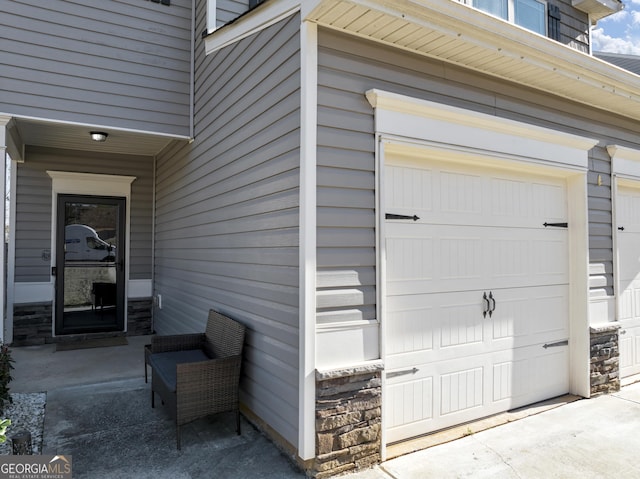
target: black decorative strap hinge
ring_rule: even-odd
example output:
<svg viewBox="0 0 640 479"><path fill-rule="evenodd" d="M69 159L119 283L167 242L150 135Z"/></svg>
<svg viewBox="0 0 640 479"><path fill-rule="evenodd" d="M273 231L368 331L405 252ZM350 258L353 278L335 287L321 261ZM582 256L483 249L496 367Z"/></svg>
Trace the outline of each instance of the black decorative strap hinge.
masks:
<svg viewBox="0 0 640 479"><path fill-rule="evenodd" d="M543 345L543 348L546 349L552 347L556 347L567 346L568 344L568 340L564 340L560 341L552 343L547 343Z"/></svg>
<svg viewBox="0 0 640 479"><path fill-rule="evenodd" d="M402 220L409 219L415 221L419 220L420 218L416 215L411 216L407 215L402 215L386 213L385 218L385 219L398 220Z"/></svg>
<svg viewBox="0 0 640 479"><path fill-rule="evenodd" d="M545 227L553 227L566 228L568 227L568 223L564 222L565 223L548 223L546 222L542 225Z"/></svg>

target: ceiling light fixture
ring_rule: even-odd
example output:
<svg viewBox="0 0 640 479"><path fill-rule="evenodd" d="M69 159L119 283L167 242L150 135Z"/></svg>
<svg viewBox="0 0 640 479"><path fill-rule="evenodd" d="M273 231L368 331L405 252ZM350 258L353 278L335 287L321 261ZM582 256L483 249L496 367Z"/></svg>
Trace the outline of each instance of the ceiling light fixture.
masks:
<svg viewBox="0 0 640 479"><path fill-rule="evenodd" d="M97 142L105 142L108 136L108 133L95 131L91 131L93 132L90 132L91 139Z"/></svg>

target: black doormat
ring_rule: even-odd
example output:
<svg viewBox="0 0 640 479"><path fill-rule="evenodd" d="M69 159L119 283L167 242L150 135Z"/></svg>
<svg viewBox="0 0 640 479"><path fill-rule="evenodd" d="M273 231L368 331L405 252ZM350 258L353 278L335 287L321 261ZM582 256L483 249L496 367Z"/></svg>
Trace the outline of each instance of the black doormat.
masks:
<svg viewBox="0 0 640 479"><path fill-rule="evenodd" d="M104 347L123 346L128 345L127 337L110 337L108 338L104 338L90 339L78 341L74 341L60 342L56 343L56 351L65 351L81 349L99 348Z"/></svg>

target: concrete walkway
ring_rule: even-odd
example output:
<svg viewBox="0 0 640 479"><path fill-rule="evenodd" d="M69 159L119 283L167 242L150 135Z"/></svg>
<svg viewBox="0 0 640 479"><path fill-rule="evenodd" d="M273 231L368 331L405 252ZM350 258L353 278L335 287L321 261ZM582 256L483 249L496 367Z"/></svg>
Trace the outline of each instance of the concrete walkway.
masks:
<svg viewBox="0 0 640 479"><path fill-rule="evenodd" d="M143 381L143 346L150 340L146 337L132 337L127 346L57 352L53 345L11 349L15 360L14 381L10 384L12 392L47 392L43 453L72 455L75 478L247 478L303 478L304 474L263 435L243 420L241 437L234 434L234 416L223 414L195 422L183 428L183 450L176 451L174 424L157 400L155 409L150 408L150 386ZM400 457L369 470L340 476L345 479L488 478L617 478L640 478L640 466L636 459L640 446L640 383L635 383L616 394L575 402L454 441Z"/></svg>

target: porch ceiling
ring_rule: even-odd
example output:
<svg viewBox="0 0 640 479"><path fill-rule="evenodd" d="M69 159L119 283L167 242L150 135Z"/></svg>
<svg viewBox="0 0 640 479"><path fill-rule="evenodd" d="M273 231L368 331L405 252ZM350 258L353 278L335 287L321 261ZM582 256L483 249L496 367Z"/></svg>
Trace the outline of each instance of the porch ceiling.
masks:
<svg viewBox="0 0 640 479"><path fill-rule="evenodd" d="M177 138L155 135L147 133L115 129L104 127L94 127L86 125L51 122L47 121L14 117L9 128L14 128L17 133L17 138L24 146L35 146L89 151L94 152L152 156L156 155L172 141ZM90 139L90 131L100 131L108 133L108 139L104 142L96 142Z"/></svg>
<svg viewBox="0 0 640 479"><path fill-rule="evenodd" d="M637 120L640 116L640 76L537 34L454 1L430 0L320 0L304 18L309 21L354 35L370 39L477 71Z"/></svg>

